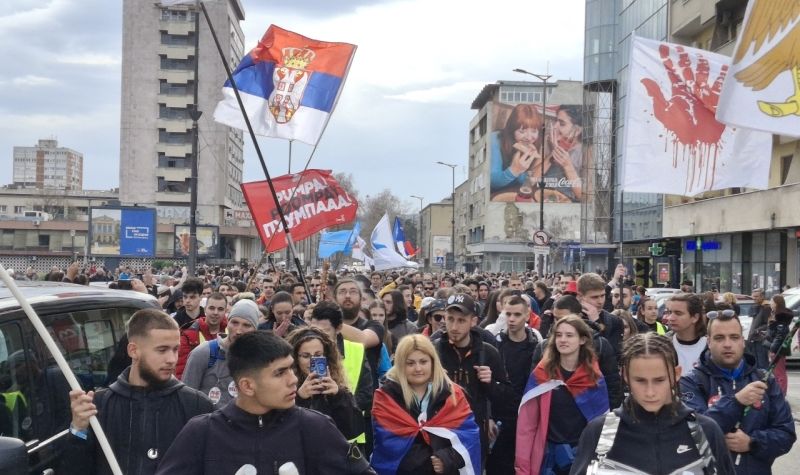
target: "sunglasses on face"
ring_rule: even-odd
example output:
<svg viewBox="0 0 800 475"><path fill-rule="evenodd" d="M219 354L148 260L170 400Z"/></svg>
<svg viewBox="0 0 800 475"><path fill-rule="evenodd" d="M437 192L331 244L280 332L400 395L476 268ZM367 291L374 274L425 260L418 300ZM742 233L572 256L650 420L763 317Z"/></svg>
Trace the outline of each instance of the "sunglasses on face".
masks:
<svg viewBox="0 0 800 475"><path fill-rule="evenodd" d="M434 320L434 321L439 322L444 318L444 315L440 314L433 314L432 316Z"/></svg>
<svg viewBox="0 0 800 475"><path fill-rule="evenodd" d="M424 290L429 291L431 291L435 289L434 287L424 287Z"/></svg>

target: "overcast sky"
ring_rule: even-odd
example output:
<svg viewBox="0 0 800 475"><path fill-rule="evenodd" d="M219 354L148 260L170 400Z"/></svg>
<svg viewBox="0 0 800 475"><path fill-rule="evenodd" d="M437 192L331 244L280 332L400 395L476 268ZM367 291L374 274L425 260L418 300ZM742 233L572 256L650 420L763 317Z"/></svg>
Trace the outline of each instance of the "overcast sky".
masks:
<svg viewBox="0 0 800 475"><path fill-rule="evenodd" d="M415 208L419 203L408 195L423 195L426 204L450 194L450 171L435 161L457 163L456 184L466 177L468 123L475 113L469 106L485 84L501 80L525 80L529 78L510 71L515 68L552 73L556 79L582 79L584 1L456 0L295 0L287 1L241 0L245 11L246 51L253 47L270 23L319 40L349 42L359 46L338 105L310 166L353 174L356 187L363 196L388 188ZM56 137L61 145L84 153L84 189L106 189L118 186L121 30L121 0L3 0L0 9L0 185L12 182L13 145L33 146L39 138ZM273 177L286 172L288 144L283 140L260 138ZM264 178L248 138L245 150L245 182ZM312 148L294 144L293 170L302 166ZM149 8L154 0L139 0Z"/></svg>

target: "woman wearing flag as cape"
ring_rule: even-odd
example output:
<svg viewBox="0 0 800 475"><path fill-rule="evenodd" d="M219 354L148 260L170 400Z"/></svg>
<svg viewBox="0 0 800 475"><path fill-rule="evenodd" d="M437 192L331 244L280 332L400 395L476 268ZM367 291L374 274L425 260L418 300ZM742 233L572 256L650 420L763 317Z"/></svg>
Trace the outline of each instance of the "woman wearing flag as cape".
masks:
<svg viewBox="0 0 800 475"><path fill-rule="evenodd" d="M379 475L438 474L481 475L481 451L479 430L463 390L449 379L430 340L422 335L408 335L401 340L396 348L394 366L388 371L386 383L375 393L372 414L375 434L371 465Z"/></svg>
<svg viewBox="0 0 800 475"><path fill-rule="evenodd" d="M561 319L555 324L547 341L543 358L532 372L520 405L516 438L515 470L518 475L555 475L568 474L574 459L580 436L588 421L607 412L609 405L605 381L600 370L593 348L592 332L588 325L578 316L570 315Z"/></svg>

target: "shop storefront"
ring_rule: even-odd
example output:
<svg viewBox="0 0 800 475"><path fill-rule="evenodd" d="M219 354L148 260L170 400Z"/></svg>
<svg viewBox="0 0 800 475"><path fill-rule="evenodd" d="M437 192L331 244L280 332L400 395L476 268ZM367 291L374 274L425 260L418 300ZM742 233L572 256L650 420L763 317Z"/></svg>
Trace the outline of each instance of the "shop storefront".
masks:
<svg viewBox="0 0 800 475"><path fill-rule="evenodd" d="M636 243L624 243L623 248L623 262L627 267L629 275L632 275L637 286L652 287L662 287L675 288L679 285L680 273L680 241L669 239Z"/></svg>
<svg viewBox="0 0 800 475"><path fill-rule="evenodd" d="M749 295L754 288L763 288L769 296L779 292L785 281L787 238L784 230L701 236L682 239L683 263L680 279L692 281L696 292L710 291L715 288L722 292L730 292Z"/></svg>

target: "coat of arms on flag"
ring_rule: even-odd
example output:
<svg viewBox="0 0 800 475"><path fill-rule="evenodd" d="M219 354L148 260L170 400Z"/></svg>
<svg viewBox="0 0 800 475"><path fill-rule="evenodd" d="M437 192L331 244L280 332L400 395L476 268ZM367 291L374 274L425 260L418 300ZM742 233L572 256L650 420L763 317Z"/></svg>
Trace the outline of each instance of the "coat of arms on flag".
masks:
<svg viewBox="0 0 800 475"><path fill-rule="evenodd" d="M317 41L273 25L268 29L256 47L243 58L233 75L255 134L305 142L312 145L316 144L326 125L337 101L348 72L356 47L352 44ZM217 106L214 115L215 121L241 129L246 128L230 82L226 81L223 90L224 99Z"/></svg>
<svg viewBox="0 0 800 475"><path fill-rule="evenodd" d="M627 191L674 194L692 196L708 191L736 187L767 188L771 153L771 135L741 128L729 127L715 119L715 115L722 85L728 73L729 61L727 57L703 50L635 37L631 47L630 75L623 155L623 190Z"/></svg>

